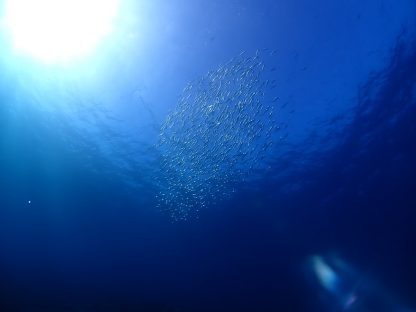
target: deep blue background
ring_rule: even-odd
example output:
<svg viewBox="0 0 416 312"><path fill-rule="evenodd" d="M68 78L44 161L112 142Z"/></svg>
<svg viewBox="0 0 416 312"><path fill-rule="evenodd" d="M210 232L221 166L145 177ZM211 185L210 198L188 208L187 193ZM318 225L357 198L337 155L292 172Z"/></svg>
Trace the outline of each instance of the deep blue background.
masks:
<svg viewBox="0 0 416 312"><path fill-rule="evenodd" d="M119 35L89 69L60 69L43 67L34 61L12 55L3 36L0 79L0 311L326 311L331 309L307 272L307 260L310 255L335 253L392 294L404 305L416 308L416 48L414 3L409 1L244 1L182 1L126 2L119 24ZM283 139L267 157L272 169L262 175L262 179L240 184L234 197L203 211L199 220L175 223L155 208L157 163L153 146L159 125L174 106L177 98L187 81L200 76L244 50L251 52L264 47L277 49L276 67L281 97L278 121L288 125Z"/></svg>

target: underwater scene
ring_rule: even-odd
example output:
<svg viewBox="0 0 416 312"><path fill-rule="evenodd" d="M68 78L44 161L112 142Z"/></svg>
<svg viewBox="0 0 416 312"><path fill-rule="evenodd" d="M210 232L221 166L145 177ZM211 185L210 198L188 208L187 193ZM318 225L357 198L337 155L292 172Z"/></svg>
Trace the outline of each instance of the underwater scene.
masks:
<svg viewBox="0 0 416 312"><path fill-rule="evenodd" d="M0 312L91 312L95 311L246 312L416 312L416 1L410 0L71 0L0 0Z"/></svg>

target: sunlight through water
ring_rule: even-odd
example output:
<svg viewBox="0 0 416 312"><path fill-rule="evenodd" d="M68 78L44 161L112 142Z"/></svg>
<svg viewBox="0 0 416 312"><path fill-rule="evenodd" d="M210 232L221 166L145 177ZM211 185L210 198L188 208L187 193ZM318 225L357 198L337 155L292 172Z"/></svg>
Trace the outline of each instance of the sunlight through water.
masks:
<svg viewBox="0 0 416 312"><path fill-rule="evenodd" d="M26 0L7 0L4 9L4 24L9 35L15 51L32 57L45 63L55 64L60 63L66 63L84 56L92 52L103 38L112 31L113 23L119 7L119 0L40 0L36 1Z"/></svg>

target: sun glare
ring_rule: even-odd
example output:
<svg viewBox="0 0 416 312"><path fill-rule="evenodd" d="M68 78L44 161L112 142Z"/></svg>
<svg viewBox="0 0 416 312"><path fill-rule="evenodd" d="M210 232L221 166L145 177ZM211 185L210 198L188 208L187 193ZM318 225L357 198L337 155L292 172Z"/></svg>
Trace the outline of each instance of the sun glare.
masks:
<svg viewBox="0 0 416 312"><path fill-rule="evenodd" d="M6 0L4 22L9 33L15 50L33 57L47 63L65 63L91 53L100 41L111 32L113 22L118 10L119 0Z"/></svg>

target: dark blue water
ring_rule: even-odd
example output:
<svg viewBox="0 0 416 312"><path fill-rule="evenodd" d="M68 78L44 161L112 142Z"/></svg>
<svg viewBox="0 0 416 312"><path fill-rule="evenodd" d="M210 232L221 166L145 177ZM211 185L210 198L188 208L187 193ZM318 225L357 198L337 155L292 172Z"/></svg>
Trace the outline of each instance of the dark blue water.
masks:
<svg viewBox="0 0 416 312"><path fill-rule="evenodd" d="M0 311L407 311L416 311L416 67L415 4L411 1L222 1L179 1L125 2L118 21L116 35L101 47L98 55L65 67L45 65L27 57L14 55L4 35L0 39ZM243 178L227 182L219 195L187 220L174 221L158 200L167 172L161 172L161 156L157 146L161 124L175 108L185 86L244 52L253 57L258 49L267 52L268 77L276 80L275 124L282 128L273 135L273 145ZM198 151L210 153L219 146L199 143ZM191 118L185 119L199 129L203 117ZM242 168L252 164L241 160Z"/></svg>

